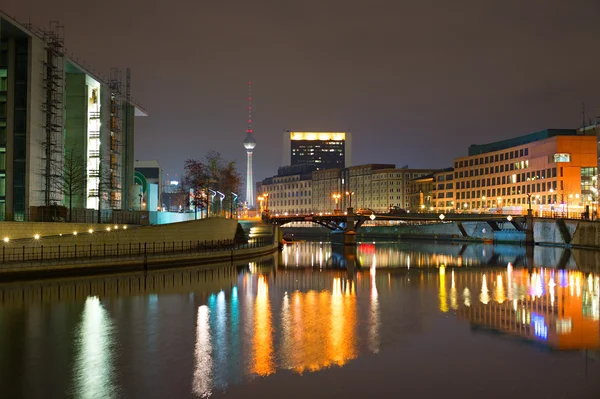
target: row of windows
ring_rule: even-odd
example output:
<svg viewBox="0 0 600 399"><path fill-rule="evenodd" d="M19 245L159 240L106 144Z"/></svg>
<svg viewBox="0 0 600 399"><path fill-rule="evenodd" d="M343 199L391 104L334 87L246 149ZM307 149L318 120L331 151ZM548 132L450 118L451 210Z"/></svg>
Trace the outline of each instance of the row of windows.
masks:
<svg viewBox="0 0 600 399"><path fill-rule="evenodd" d="M557 181L552 181L554 182L531 184L517 186L488 189L486 190L477 190L457 192L457 199L479 198L485 196L494 198L497 196L516 195L536 193L540 193L552 190L557 191ZM564 190L564 185L562 179L560 182L560 190ZM440 193L437 198L443 198L442 193Z"/></svg>
<svg viewBox="0 0 600 399"><path fill-rule="evenodd" d="M457 209L463 208L464 209L470 208L474 209L500 206L523 205L528 205L530 200L532 206L538 205L555 204L564 204L571 203L571 199L564 198L559 195L554 194L552 195L536 196L531 198L525 197L520 197L512 199L501 199L499 202L497 199L481 201L460 202L455 204ZM452 206L453 201L445 201L446 206ZM442 204L445 202L438 202L438 204ZM437 205L441 207L442 205Z"/></svg>
<svg viewBox="0 0 600 399"><path fill-rule="evenodd" d="M476 169L472 169L467 171L457 171L454 173L456 178L471 177L480 175L484 175L498 173L502 173L521 169L525 169L529 167L529 160L519 162L499 165L494 166Z"/></svg>
<svg viewBox="0 0 600 399"><path fill-rule="evenodd" d="M514 184L533 180L555 178L557 177L557 168L551 168L539 171L516 174L509 176L502 176L466 181L457 182L456 189L465 189L498 185L503 184ZM563 177L563 169L561 166L560 171L560 177Z"/></svg>
<svg viewBox="0 0 600 399"><path fill-rule="evenodd" d="M299 199L293 200L286 200L276 201L271 205L275 207L281 206L298 205L300 205L311 204L311 200L310 198L308 199L303 199L297 200Z"/></svg>
<svg viewBox="0 0 600 399"><path fill-rule="evenodd" d="M287 198L289 193L290 198L291 197L305 196L309 196L311 195L311 191L309 190L299 191L288 193L289 192L277 193L270 194L274 197L272 198Z"/></svg>
<svg viewBox="0 0 600 399"><path fill-rule="evenodd" d="M522 149L506 152L505 153L470 159L461 161L455 161L455 168L460 168L473 166L486 164L494 162L498 162L506 160L511 159L527 156L529 155L529 148Z"/></svg>

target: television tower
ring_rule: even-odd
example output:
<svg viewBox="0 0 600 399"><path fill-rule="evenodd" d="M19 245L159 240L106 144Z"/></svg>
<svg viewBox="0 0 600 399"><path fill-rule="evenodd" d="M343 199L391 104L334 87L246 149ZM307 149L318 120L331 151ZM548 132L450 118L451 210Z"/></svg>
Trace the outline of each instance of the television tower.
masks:
<svg viewBox="0 0 600 399"><path fill-rule="evenodd" d="M248 207L250 208L254 206L254 199L252 163L252 152L256 145L256 141L253 135L252 124L252 82L248 82L248 116L246 133L246 137L243 143L247 153L247 165L246 188L246 202Z"/></svg>

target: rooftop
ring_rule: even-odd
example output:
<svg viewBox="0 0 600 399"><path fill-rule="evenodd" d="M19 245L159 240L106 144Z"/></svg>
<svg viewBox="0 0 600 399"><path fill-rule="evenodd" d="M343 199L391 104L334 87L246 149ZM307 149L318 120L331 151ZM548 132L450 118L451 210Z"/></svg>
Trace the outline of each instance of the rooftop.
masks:
<svg viewBox="0 0 600 399"><path fill-rule="evenodd" d="M540 131L513 138L486 144L476 145L474 144L469 146L468 155L469 156L477 155L492 152L499 151L513 147L523 145L557 136L571 136L580 135L576 129L546 129Z"/></svg>

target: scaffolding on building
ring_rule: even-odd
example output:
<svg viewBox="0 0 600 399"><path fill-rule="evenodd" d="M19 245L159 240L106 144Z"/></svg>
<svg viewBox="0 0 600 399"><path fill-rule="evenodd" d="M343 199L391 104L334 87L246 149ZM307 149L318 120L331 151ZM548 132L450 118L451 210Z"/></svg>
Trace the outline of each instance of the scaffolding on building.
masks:
<svg viewBox="0 0 600 399"><path fill-rule="evenodd" d="M123 195L122 191L121 174L121 154L122 132L122 72L117 68L111 68L109 85L110 93L110 179L110 207L113 209L121 209Z"/></svg>
<svg viewBox="0 0 600 399"><path fill-rule="evenodd" d="M131 108L131 69L127 67L126 72L125 97L124 131L122 135L123 151L124 155L123 164L123 181L124 183L123 188L124 192L122 198L123 209L127 210L130 209L129 198L129 191L133 181L133 176L131 176L132 170L130 172L130 166L132 163L130 152L133 152L131 137L132 133L130 130L132 121Z"/></svg>
<svg viewBox="0 0 600 399"><path fill-rule="evenodd" d="M43 158L44 166L42 172L44 179L44 204L48 206L62 202L63 164L63 149L64 127L63 119L64 97L64 27L56 21L51 21L48 30L38 31L45 43L46 57L44 61L44 80L45 98L42 106L45 116L44 123L45 137L43 142L44 154Z"/></svg>

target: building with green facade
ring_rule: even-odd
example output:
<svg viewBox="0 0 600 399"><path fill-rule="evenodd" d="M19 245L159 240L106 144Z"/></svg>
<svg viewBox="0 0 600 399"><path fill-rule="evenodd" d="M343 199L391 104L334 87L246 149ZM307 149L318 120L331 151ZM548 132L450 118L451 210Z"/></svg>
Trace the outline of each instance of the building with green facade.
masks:
<svg viewBox="0 0 600 399"><path fill-rule="evenodd" d="M136 202L131 200L131 194L134 190L134 119L147 113L131 99L130 71L126 70L125 77L119 69L112 69L108 78L102 77L65 54L61 26L51 23L48 30L40 30L32 26L20 24L0 11L0 220L27 220L33 208L44 206L65 205L78 209L134 209Z"/></svg>

